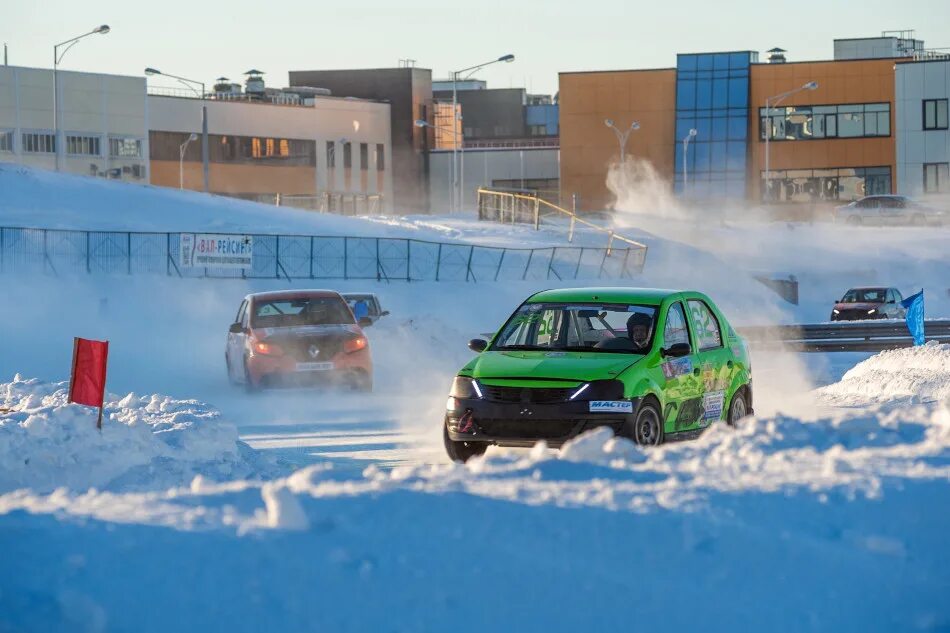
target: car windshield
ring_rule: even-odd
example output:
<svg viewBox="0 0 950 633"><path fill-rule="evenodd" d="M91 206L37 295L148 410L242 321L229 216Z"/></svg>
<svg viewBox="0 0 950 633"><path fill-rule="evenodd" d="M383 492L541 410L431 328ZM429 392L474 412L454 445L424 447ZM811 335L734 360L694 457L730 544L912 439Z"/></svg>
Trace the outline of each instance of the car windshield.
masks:
<svg viewBox="0 0 950 633"><path fill-rule="evenodd" d="M887 289L883 288L871 288L867 289L852 289L848 291L842 299L840 303L884 303Z"/></svg>
<svg viewBox="0 0 950 633"><path fill-rule="evenodd" d="M511 317L494 341L491 350L553 350L645 354L652 344L656 312L656 306L559 303L524 304Z"/></svg>
<svg viewBox="0 0 950 633"><path fill-rule="evenodd" d="M251 322L251 327L282 327L310 325L354 324L354 316L342 300L334 297L299 297L297 298L259 301L255 302Z"/></svg>

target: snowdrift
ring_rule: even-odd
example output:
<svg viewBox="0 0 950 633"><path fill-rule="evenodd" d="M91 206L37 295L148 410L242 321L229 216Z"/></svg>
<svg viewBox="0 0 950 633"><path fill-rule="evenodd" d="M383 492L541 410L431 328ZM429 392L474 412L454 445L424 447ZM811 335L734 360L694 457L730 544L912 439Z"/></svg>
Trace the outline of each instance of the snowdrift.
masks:
<svg viewBox="0 0 950 633"><path fill-rule="evenodd" d="M11 382L0 384L0 493L21 487L44 492L63 487L82 491L90 487L114 491L163 488L189 482L198 474L216 480L252 477L271 467L239 439L236 427L222 418L214 407L192 400L178 400L158 394L138 397L133 392L123 397L110 394L106 397L101 434L96 428L97 409L67 403L68 383L49 383L17 376Z"/></svg>
<svg viewBox="0 0 950 633"><path fill-rule="evenodd" d="M838 406L852 406L877 403L902 404L950 400L950 345L931 341L922 346L885 351L859 363L844 374L841 381L816 390L820 399Z"/></svg>
<svg viewBox="0 0 950 633"><path fill-rule="evenodd" d="M877 409L841 409L813 420L776 416L744 420L737 430L718 423L696 441L644 449L599 429L576 439L556 453L539 444L529 451L493 451L466 464L367 469L355 478L322 463L264 482L210 480L225 470L240 477L241 459L233 431L207 405L157 396L110 398L103 438L93 429L93 413L64 405L64 386L19 380L0 388L0 402L18 407L0 425L0 456L21 480L27 466L12 459L60 460L44 467L85 483L155 480L185 481L186 473L200 473L187 486L138 492L57 490L51 494L22 489L0 496L0 540L5 546L4 573L0 575L0 630L256 631L483 630L561 631L646 629L667 630L869 631L937 630L950 618L946 513L950 498L950 408L943 402ZM877 382L875 398L900 403L902 388L891 388L903 362L913 371L942 368L944 349L931 346L878 355L864 367L892 367L894 376ZM127 462L123 471L97 459L101 442L112 442L106 455Z"/></svg>

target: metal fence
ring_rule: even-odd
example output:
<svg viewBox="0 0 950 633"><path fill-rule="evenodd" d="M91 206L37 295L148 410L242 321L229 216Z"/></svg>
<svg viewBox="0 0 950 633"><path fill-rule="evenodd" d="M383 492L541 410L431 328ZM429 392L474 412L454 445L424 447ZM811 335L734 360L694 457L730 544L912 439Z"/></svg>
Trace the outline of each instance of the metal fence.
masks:
<svg viewBox="0 0 950 633"><path fill-rule="evenodd" d="M518 249L424 241L415 239L289 235L252 235L252 263L248 269L213 267L183 267L180 258L180 233L84 231L25 228L0 228L0 274L47 274L61 276L85 274L139 275L144 274L184 277L316 279L361 279L417 281L485 281L631 278L642 271L646 251L631 249L581 247L561 247Z"/></svg>

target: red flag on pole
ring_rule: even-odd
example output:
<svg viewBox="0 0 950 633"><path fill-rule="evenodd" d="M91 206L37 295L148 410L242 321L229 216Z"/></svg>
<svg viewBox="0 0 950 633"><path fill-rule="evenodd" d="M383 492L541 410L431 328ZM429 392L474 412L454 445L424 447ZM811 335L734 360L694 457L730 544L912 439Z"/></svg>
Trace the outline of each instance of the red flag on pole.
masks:
<svg viewBox="0 0 950 633"><path fill-rule="evenodd" d="M97 428L101 429L102 411L105 389L108 352L108 341L96 341L75 337L73 357L69 391L69 401L85 405L99 407L99 415L97 423Z"/></svg>

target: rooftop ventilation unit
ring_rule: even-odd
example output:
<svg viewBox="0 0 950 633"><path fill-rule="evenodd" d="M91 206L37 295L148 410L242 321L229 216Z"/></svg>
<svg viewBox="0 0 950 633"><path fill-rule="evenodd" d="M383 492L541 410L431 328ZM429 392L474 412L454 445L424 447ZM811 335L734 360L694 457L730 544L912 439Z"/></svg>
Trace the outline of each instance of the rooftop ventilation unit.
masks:
<svg viewBox="0 0 950 633"><path fill-rule="evenodd" d="M245 92L249 95L262 97L265 93L265 83L263 77L264 72L255 69L251 69L243 74L247 77L245 83Z"/></svg>
<svg viewBox="0 0 950 633"><path fill-rule="evenodd" d="M785 54L787 51L778 47L776 47L767 51L768 55L768 63L773 64L786 63L787 60Z"/></svg>

